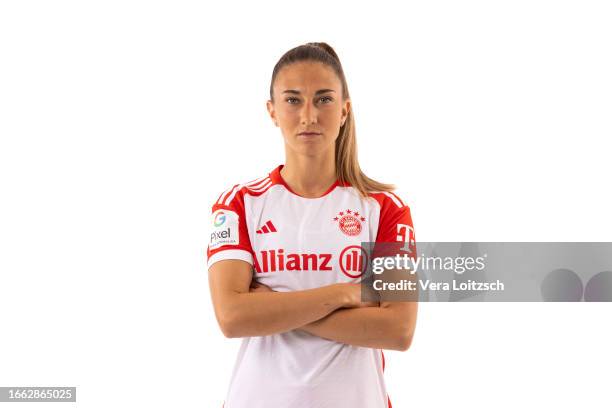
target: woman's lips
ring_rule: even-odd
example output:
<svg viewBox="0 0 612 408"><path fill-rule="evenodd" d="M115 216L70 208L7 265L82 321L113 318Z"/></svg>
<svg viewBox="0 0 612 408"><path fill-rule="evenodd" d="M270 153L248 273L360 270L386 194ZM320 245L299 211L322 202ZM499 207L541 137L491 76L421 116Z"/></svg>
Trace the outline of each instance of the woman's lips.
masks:
<svg viewBox="0 0 612 408"><path fill-rule="evenodd" d="M304 132L297 134L300 136L312 136L321 135L321 133L309 132Z"/></svg>

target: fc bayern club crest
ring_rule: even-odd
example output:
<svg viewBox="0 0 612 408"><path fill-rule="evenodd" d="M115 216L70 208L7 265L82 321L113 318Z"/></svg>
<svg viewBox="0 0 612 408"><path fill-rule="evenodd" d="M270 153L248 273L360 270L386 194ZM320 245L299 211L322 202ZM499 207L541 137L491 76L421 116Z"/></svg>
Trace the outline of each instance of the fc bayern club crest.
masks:
<svg viewBox="0 0 612 408"><path fill-rule="evenodd" d="M365 220L365 217L361 216L359 212L348 209L347 210L338 212L338 215L333 218L333 221L337 222L341 231L346 235L351 236L356 236L360 234L362 230L362 224Z"/></svg>

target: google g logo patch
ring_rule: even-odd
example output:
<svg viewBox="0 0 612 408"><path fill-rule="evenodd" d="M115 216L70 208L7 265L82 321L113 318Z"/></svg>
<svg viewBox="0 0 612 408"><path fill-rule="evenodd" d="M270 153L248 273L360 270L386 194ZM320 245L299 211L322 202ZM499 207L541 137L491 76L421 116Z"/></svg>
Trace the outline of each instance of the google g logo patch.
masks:
<svg viewBox="0 0 612 408"><path fill-rule="evenodd" d="M216 214L216 215L213 222L215 227L218 227L224 224L226 220L226 216L225 213L221 212L220 212Z"/></svg>

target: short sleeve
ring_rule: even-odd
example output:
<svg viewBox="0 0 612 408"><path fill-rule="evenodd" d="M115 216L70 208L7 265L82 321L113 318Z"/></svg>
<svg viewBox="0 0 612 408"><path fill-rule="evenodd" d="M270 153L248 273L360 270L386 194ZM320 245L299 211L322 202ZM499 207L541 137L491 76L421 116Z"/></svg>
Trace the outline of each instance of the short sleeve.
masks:
<svg viewBox="0 0 612 408"><path fill-rule="evenodd" d="M217 202L212 207L210 218L210 238L207 250L207 267L209 268L216 262L228 259L234 259L246 261L252 265L254 264L254 254L247 229L245 209L244 205L243 196L239 191L235 191L225 197L223 193ZM238 188L238 186L234 186L234 190Z"/></svg>
<svg viewBox="0 0 612 408"><path fill-rule="evenodd" d="M376 239L376 243L397 243L397 245L382 244L375 246L382 251L375 250L375 256L393 256L399 251L407 253L412 257L416 257L416 244L415 233L410 208L406 205L393 193L385 193L381 206L379 221L379 225Z"/></svg>

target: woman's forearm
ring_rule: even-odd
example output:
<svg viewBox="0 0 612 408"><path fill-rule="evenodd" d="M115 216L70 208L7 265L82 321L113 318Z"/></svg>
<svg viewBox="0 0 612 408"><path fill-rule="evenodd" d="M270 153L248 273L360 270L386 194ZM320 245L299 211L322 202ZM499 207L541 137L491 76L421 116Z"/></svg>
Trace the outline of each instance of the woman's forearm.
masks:
<svg viewBox="0 0 612 408"><path fill-rule="evenodd" d="M396 313L392 308L378 307L364 307L338 310L319 320L308 324L298 329L320 337L339 342L356 346L404 351L408 349L411 341L414 324L398 320Z"/></svg>
<svg viewBox="0 0 612 408"><path fill-rule="evenodd" d="M227 337L241 337L264 336L289 331L318 320L338 309L347 305L348 300L341 285L331 285L318 288L289 292L259 292L237 293L233 295L228 299L222 316L218 316L221 328Z"/></svg>

